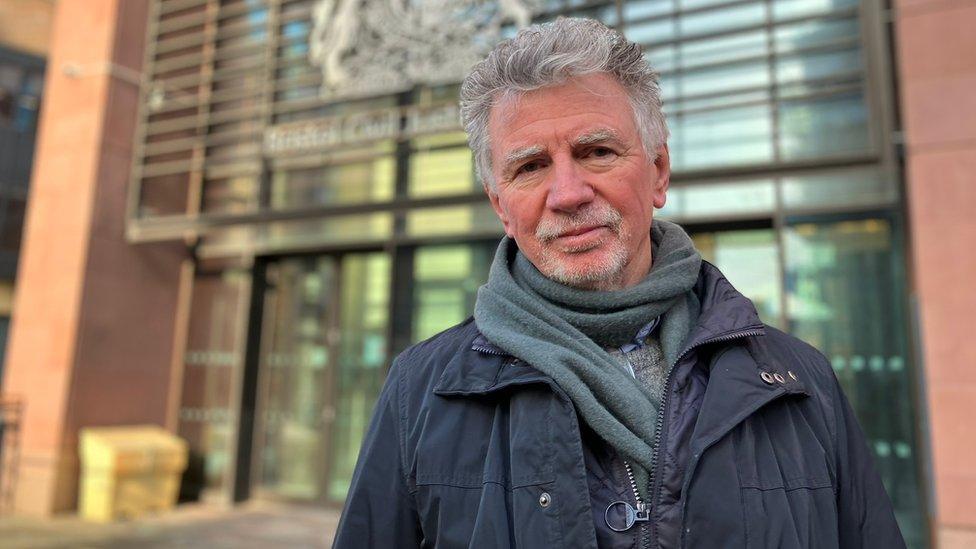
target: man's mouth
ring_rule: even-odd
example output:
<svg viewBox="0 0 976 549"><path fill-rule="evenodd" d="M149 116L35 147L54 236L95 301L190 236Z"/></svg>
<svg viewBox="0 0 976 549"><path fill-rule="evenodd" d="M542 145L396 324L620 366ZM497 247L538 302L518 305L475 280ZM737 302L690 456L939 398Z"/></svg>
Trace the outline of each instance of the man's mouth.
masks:
<svg viewBox="0 0 976 549"><path fill-rule="evenodd" d="M554 243L565 251L570 252L578 252L587 250L599 246L610 229L605 225L589 225L560 233L554 240Z"/></svg>
<svg viewBox="0 0 976 549"><path fill-rule="evenodd" d="M604 225L589 225L582 227L573 229L560 234L555 238L568 238L586 235L586 234L607 227Z"/></svg>

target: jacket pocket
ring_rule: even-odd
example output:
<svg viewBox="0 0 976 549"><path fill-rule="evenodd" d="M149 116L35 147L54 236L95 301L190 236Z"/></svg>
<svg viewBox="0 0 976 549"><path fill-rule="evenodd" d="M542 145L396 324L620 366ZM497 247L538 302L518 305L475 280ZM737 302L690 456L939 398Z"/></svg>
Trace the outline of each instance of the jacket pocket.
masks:
<svg viewBox="0 0 976 549"><path fill-rule="evenodd" d="M418 440L415 456L415 478L418 486L429 485L451 486L461 488L479 488L486 484L493 484L507 490L552 482L555 478L550 454L552 450L551 409L555 401L543 392L524 389L507 398L472 401L444 400L432 411Z"/></svg>
<svg viewBox="0 0 976 549"><path fill-rule="evenodd" d="M505 398L476 400L468 398L461 401L445 399L438 403L435 418L433 409L418 442L415 458L416 499L420 516L424 517L423 533L439 547L508 547L514 539L522 547L550 547L559 505L552 500L555 476L551 461L552 443L551 408L555 400L543 391L523 389Z"/></svg>
<svg viewBox="0 0 976 549"><path fill-rule="evenodd" d="M837 513L833 470L825 446L797 406L787 398L771 404L745 421L734 431L733 438L746 530L747 546L757 548L831 547L837 544Z"/></svg>

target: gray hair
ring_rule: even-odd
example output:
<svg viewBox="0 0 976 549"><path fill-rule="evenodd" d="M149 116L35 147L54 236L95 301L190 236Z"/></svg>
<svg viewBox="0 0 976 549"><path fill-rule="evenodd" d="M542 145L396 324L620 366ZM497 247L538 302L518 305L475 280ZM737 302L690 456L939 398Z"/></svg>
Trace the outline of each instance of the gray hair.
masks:
<svg viewBox="0 0 976 549"><path fill-rule="evenodd" d="M595 20L576 18L559 18L554 21L530 26L518 32L516 36L497 45L484 60L475 65L462 84L460 92L460 108L461 120L474 156L476 174L487 190L495 191L488 131L491 108L503 98L563 83L574 77L597 73L606 73L615 77L629 96L636 126L649 158L656 158L656 150L667 141L668 131L662 110L657 74L645 60L640 45L629 41L619 32Z"/></svg>

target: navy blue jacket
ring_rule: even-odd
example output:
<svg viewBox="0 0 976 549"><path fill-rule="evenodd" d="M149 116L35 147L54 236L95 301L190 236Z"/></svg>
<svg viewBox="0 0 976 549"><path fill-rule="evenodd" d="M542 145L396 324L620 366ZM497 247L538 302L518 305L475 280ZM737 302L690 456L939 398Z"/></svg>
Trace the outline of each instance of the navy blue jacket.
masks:
<svg viewBox="0 0 976 549"><path fill-rule="evenodd" d="M666 383L657 455L651 480L650 519L620 533L606 526L604 505L619 500L636 503L620 458L581 422L570 399L550 378L489 343L471 319L403 352L394 362L367 432L334 543L337 548L403 547L652 548L699 547L704 548L905 547L893 512L857 422L827 360L811 346L761 323L752 303L736 291L714 266L704 263L695 290L703 304L700 318Z"/></svg>

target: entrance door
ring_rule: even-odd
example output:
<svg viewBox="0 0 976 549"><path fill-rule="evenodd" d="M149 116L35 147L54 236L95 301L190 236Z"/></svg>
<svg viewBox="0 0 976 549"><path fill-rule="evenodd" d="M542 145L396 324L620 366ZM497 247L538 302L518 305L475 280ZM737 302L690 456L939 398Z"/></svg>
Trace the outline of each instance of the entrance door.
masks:
<svg viewBox="0 0 976 549"><path fill-rule="evenodd" d="M262 496L323 504L342 502L347 492L360 442L385 375L387 340L390 262L387 254L379 252L288 258L272 262L267 269L259 382L259 404L256 442L255 478L257 491Z"/></svg>

